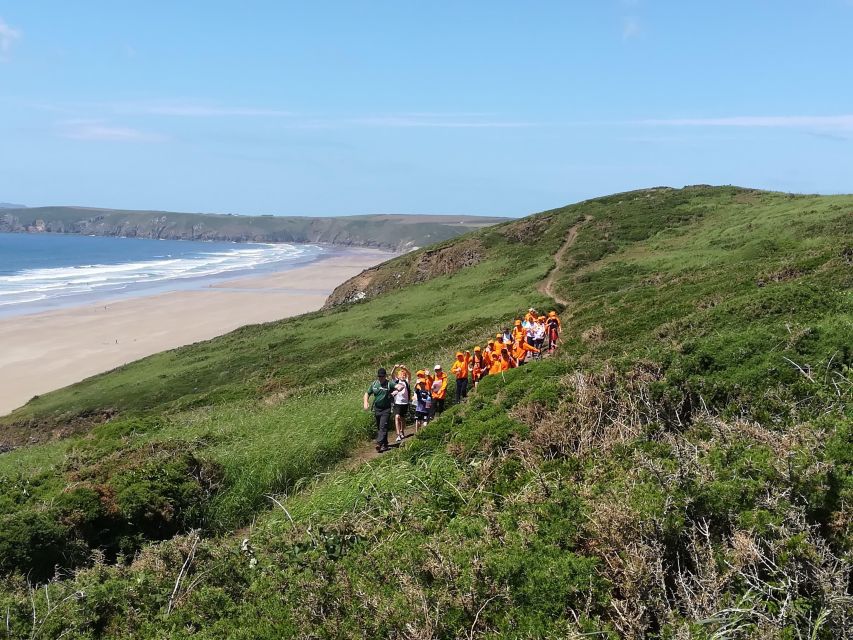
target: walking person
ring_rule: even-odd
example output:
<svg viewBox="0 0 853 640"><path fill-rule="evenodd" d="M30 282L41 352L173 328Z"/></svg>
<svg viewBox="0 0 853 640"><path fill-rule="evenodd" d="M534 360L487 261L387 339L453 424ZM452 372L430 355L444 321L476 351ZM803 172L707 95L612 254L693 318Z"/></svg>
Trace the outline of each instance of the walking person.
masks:
<svg viewBox="0 0 853 640"><path fill-rule="evenodd" d="M418 434L420 428L426 426L428 423L432 405L432 394L429 382L429 378L424 370L420 370L416 373L417 379L414 391L416 404L415 407L415 434Z"/></svg>
<svg viewBox="0 0 853 640"><path fill-rule="evenodd" d="M375 419L377 431L376 442L376 450L381 453L389 450L387 435L393 400L392 392L393 386L387 378L387 371L381 367L377 372L377 378L369 387L363 398L363 404L364 410L370 410L369 399L373 397L372 411Z"/></svg>
<svg viewBox="0 0 853 640"><path fill-rule="evenodd" d="M546 320L545 316L539 316L534 325L533 342L533 346L537 348L540 352L542 351L547 329L545 321Z"/></svg>
<svg viewBox="0 0 853 640"><path fill-rule="evenodd" d="M526 363L527 359L528 353L533 353L538 354L540 350L527 343L527 342L522 336L518 336L513 346L511 355L515 360L517 365L520 366Z"/></svg>
<svg viewBox="0 0 853 640"><path fill-rule="evenodd" d="M439 415L444 411L448 378L447 374L443 372L442 368L440 364L436 364L434 368L434 375L432 385L432 396L433 402L432 413L432 417Z"/></svg>
<svg viewBox="0 0 853 640"><path fill-rule="evenodd" d="M561 323L556 311L553 310L549 312L546 322L548 341L548 351L553 352L556 348L560 337L561 329Z"/></svg>
<svg viewBox="0 0 853 640"><path fill-rule="evenodd" d="M467 393L468 379L468 372L467 359L462 352L457 352L456 359L450 371L455 375L456 381L455 403L458 404L464 399Z"/></svg>
<svg viewBox="0 0 853 640"><path fill-rule="evenodd" d="M411 390L409 384L409 371L404 365L396 365L392 371L392 380L394 387L391 393L394 399L393 406L393 411L396 435L396 443L401 443L405 438L405 421L408 411L411 394Z"/></svg>
<svg viewBox="0 0 853 640"><path fill-rule="evenodd" d="M471 361L469 364L469 370L471 371L474 388L476 390L480 379L488 372L489 363L487 357L483 355L480 346L474 346L474 353Z"/></svg>

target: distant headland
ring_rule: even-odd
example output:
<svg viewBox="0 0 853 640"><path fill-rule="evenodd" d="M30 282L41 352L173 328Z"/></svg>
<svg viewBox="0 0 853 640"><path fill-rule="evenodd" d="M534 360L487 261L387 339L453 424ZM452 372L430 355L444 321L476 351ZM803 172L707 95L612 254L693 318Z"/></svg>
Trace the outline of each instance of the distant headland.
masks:
<svg viewBox="0 0 853 640"><path fill-rule="evenodd" d="M5 206L0 214L0 232L25 233L57 233L166 239L262 242L320 243L345 246L371 247L401 251L450 239L469 231L506 221L506 218L457 215L408 215L386 214L333 217L261 216L121 210L70 206L18 207Z"/></svg>

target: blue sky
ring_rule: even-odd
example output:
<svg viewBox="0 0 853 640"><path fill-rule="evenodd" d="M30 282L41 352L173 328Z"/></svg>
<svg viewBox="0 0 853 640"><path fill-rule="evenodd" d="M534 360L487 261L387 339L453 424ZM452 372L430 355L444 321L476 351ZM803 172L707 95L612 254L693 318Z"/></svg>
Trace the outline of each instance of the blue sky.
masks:
<svg viewBox="0 0 853 640"><path fill-rule="evenodd" d="M853 0L721 0L710 2L647 0L408 2L251 1L88 2L0 0L0 200L36 205L73 204L107 207L300 215L379 213L458 213L520 215L607 193L657 185L732 184L800 192L853 193Z"/></svg>

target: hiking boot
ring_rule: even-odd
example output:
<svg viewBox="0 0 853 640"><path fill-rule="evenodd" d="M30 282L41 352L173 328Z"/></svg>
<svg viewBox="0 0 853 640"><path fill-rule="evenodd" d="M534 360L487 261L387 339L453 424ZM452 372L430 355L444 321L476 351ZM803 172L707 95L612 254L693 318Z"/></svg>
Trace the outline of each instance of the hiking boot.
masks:
<svg viewBox="0 0 853 640"><path fill-rule="evenodd" d="M402 436L398 434L395 441L396 443L400 443L401 442L403 438Z"/></svg>
<svg viewBox="0 0 853 640"><path fill-rule="evenodd" d="M386 452L390 450L390 447L386 445L380 446L377 450L378 453L382 453Z"/></svg>

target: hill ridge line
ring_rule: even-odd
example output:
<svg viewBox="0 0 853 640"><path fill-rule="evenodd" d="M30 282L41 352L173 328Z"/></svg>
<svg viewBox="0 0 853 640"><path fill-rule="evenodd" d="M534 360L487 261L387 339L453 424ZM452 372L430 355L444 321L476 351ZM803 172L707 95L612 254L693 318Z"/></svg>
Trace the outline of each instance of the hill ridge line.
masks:
<svg viewBox="0 0 853 640"><path fill-rule="evenodd" d="M555 264L542 282L539 287L540 292L553 299L558 303L566 307L570 306L570 301L563 298L554 290L554 283L557 275L563 265L563 259L566 253L574 244L576 240L581 226L593 220L592 216L586 215L584 220L577 223L570 228L566 239L554 256Z"/></svg>

